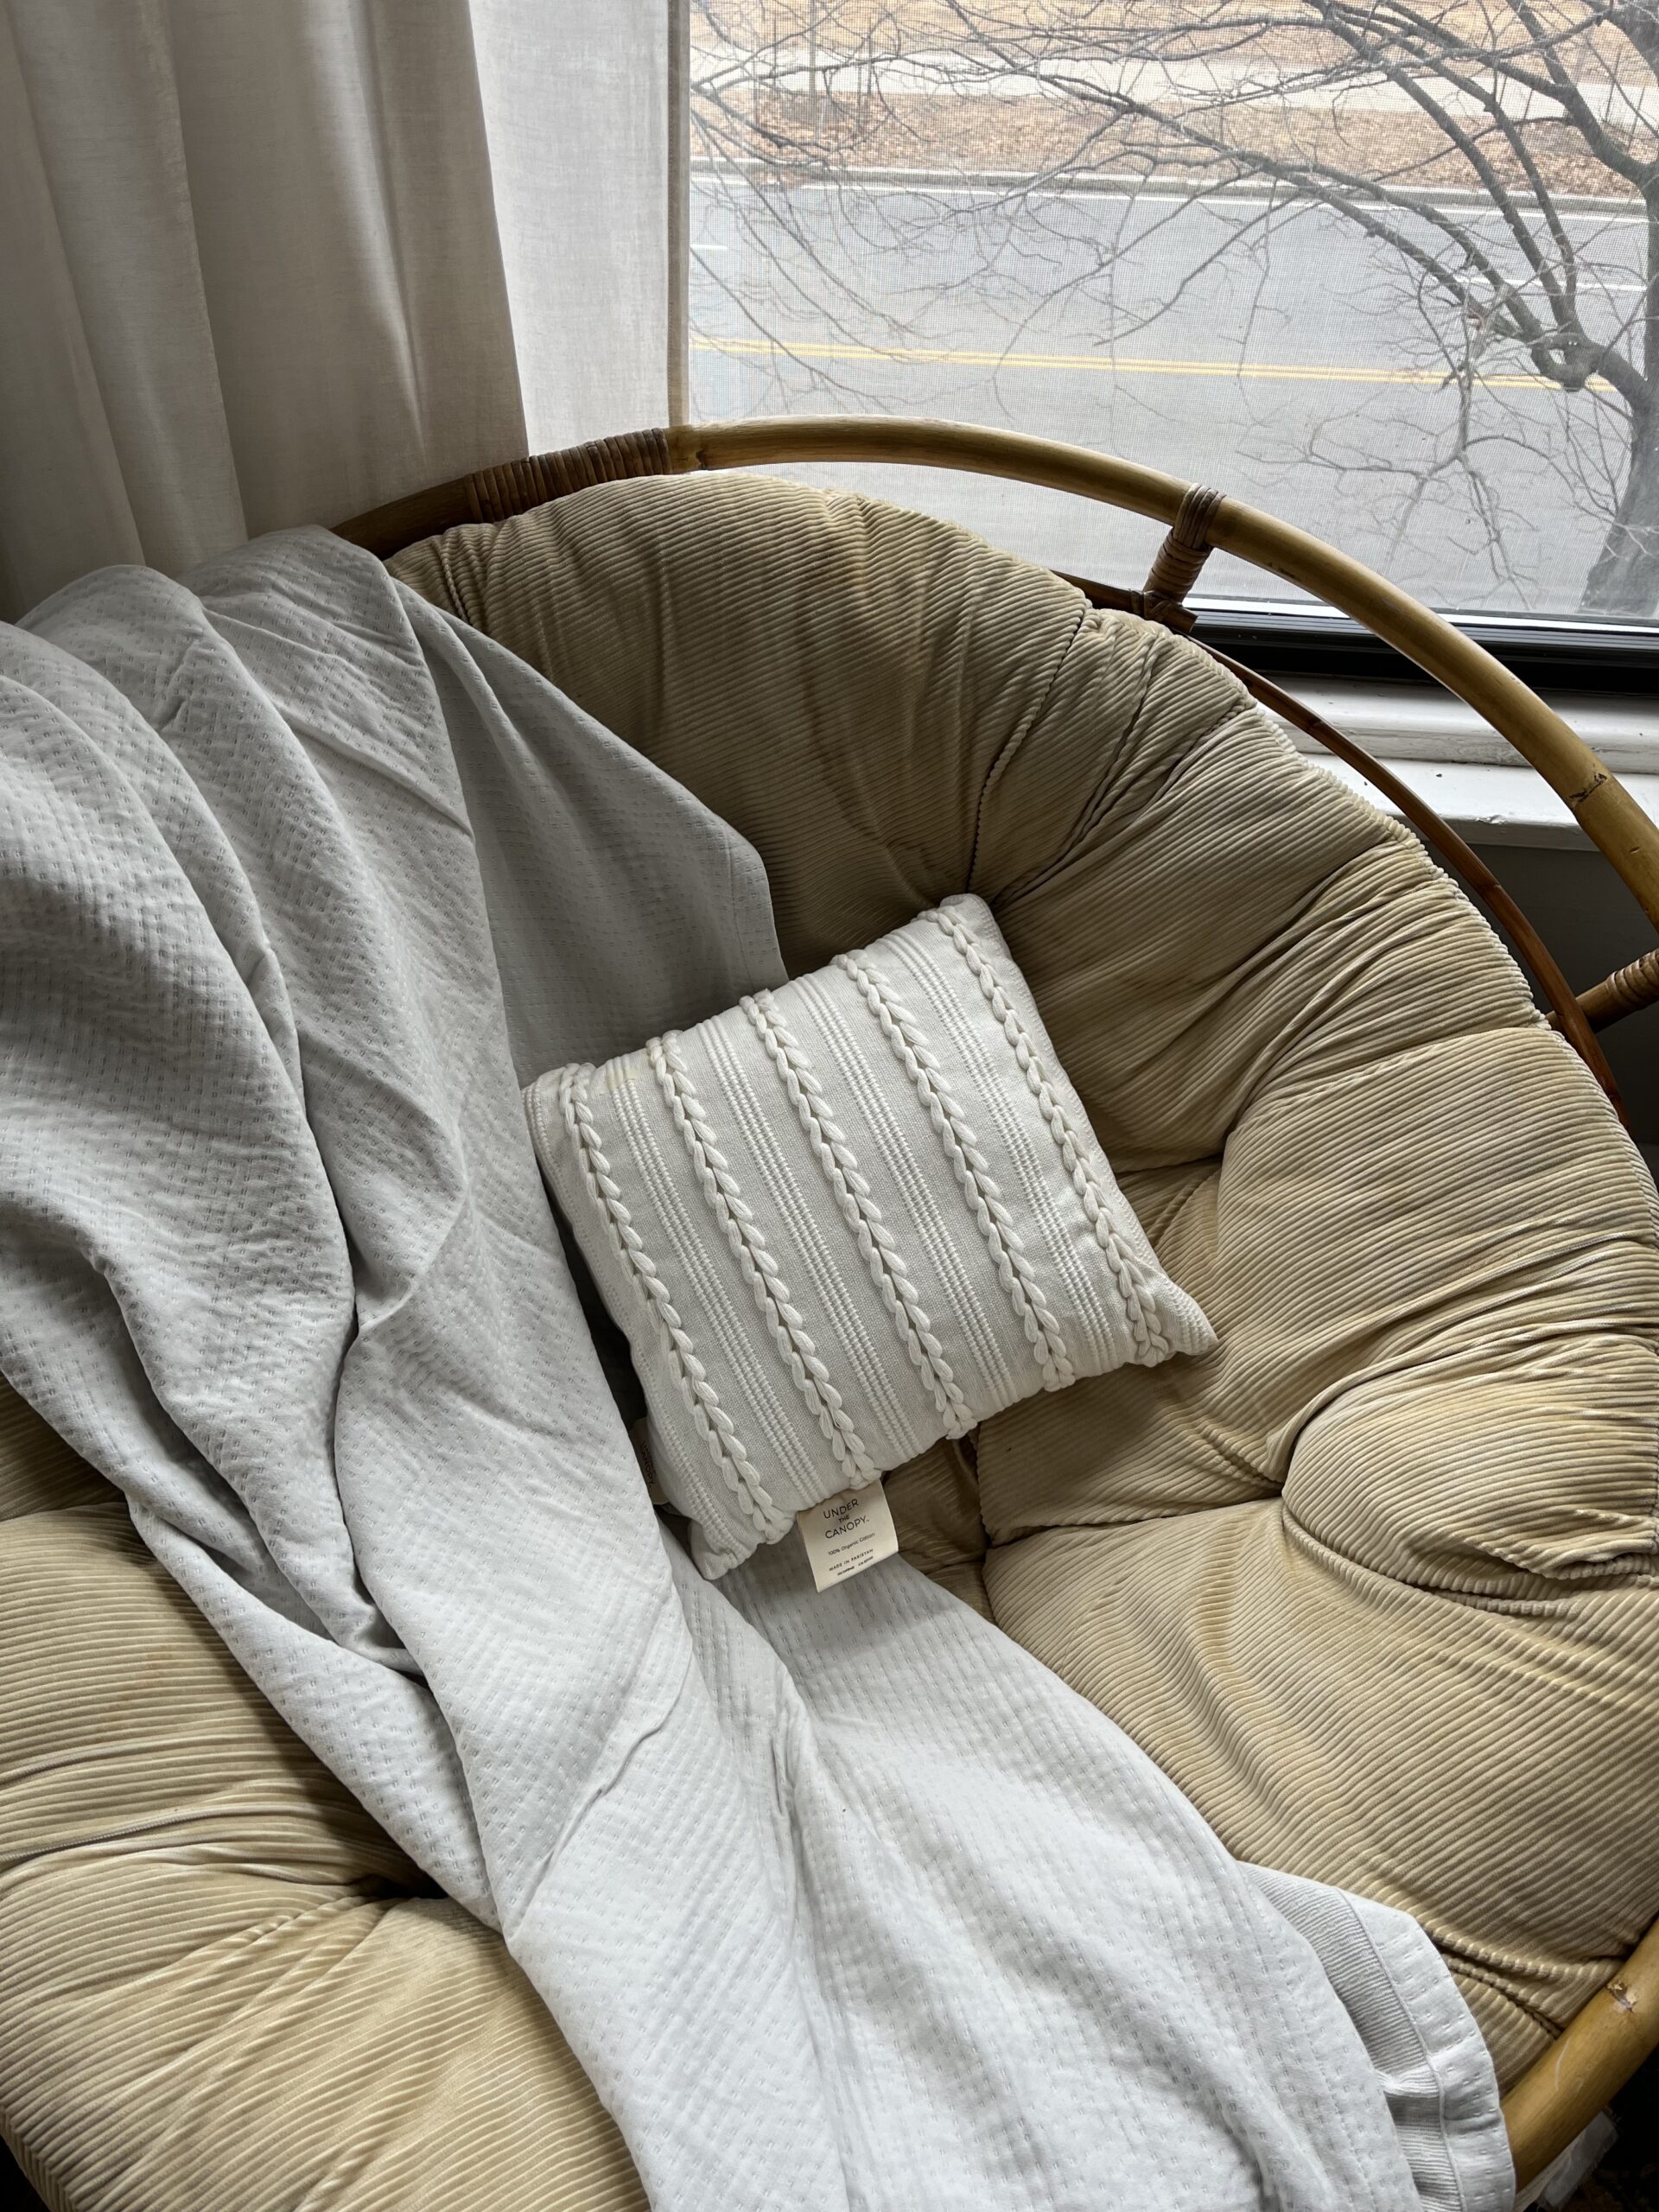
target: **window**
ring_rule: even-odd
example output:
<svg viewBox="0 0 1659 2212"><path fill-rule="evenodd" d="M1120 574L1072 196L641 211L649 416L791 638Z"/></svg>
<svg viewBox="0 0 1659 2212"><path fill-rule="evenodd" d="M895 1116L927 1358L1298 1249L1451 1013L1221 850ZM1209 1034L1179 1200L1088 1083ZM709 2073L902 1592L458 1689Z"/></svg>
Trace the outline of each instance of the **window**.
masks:
<svg viewBox="0 0 1659 2212"><path fill-rule="evenodd" d="M1511 642L1535 679L1599 644L1623 682L1649 670L1659 593L1659 6L1651 0L692 0L690 407L694 418L850 410L949 416L1073 440L1211 483L1332 538L1436 606ZM874 469L857 474L868 486L956 517L1050 565L1122 582L1139 580L1156 533L1142 522L1014 485ZM1204 588L1244 618L1287 587L1217 558Z"/></svg>

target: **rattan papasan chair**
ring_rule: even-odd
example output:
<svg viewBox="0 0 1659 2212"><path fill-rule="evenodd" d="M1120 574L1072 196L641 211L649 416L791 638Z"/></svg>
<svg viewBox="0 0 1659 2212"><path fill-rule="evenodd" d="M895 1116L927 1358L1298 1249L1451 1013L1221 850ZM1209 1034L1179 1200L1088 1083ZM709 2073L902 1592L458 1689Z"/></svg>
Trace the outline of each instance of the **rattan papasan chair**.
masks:
<svg viewBox="0 0 1659 2212"><path fill-rule="evenodd" d="M1219 1351L1027 1401L890 1484L909 1555L1108 1710L1168 1770L1237 1854L1363 1891L1413 1912L1447 1957L1496 2058L1522 2182L1570 2139L1654 2045L1658 2014L1659 1696L1659 1222L1652 1183L1620 1126L1594 1027L1659 994L1659 957L1576 999L1511 909L1501 915L1538 968L1548 1019L1497 936L1413 834L1308 760L1182 628L1182 599L1214 543L1332 599L1462 692L1542 771L1659 922L1659 833L1572 733L1516 679L1382 581L1283 524L1133 465L985 430L842 421L653 432L485 472L344 526L416 589L505 642L744 831L766 860L786 963L804 970L964 887L988 899L1105 1145L1166 1263L1216 1322ZM644 2198L609 2119L499 1941L429 1885L285 1728L136 1538L123 1502L12 1398L0 1403L0 2130L49 2204L79 2212L612 2212ZM1143 592L1083 589L944 524L858 497L709 468L837 456L977 467L1128 505L1174 525ZM1417 823L1500 907L1474 856L1419 808Z"/></svg>

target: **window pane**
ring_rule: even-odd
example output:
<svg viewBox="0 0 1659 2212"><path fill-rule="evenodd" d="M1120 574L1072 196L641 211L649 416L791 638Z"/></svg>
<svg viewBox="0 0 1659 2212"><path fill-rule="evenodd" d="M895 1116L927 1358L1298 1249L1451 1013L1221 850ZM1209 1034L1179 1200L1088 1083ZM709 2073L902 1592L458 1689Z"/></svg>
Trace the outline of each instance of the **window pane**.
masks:
<svg viewBox="0 0 1659 2212"><path fill-rule="evenodd" d="M695 417L839 411L945 416L1071 440L1213 484L1331 538L1441 607L1650 621L1659 603L1659 388L1649 383L1649 313L1659 346L1659 291L1650 295L1647 194L1659 217L1659 10L1590 0L694 0L691 391ZM1021 487L918 471L805 471L949 512L1046 563L1120 582L1138 581L1156 533L1140 522ZM1205 572L1207 594L1287 599L1277 581L1218 559Z"/></svg>

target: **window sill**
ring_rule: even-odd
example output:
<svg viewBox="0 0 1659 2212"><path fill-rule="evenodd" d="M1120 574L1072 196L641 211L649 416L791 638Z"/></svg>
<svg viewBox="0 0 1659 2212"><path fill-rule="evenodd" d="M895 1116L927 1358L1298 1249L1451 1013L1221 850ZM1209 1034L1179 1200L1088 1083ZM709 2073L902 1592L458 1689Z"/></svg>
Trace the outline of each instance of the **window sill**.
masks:
<svg viewBox="0 0 1659 2212"><path fill-rule="evenodd" d="M1563 802L1513 750L1462 702L1436 692L1397 683L1287 682L1284 689L1375 755L1471 843L1581 849L1588 842ZM1659 820L1659 698L1610 699L1605 695L1554 693L1549 700L1606 763L1649 817ZM1292 741L1389 813L1395 810L1355 771L1324 754L1313 741L1292 730Z"/></svg>

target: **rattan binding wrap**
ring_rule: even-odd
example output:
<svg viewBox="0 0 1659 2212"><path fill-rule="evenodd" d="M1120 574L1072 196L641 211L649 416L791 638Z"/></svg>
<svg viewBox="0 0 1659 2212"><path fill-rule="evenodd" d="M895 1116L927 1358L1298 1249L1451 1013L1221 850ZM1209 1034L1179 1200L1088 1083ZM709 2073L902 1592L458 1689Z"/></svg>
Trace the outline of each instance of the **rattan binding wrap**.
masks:
<svg viewBox="0 0 1659 2212"><path fill-rule="evenodd" d="M1599 984L1580 995L1580 1005L1592 1028L1602 1028L1659 1001L1659 949L1655 949L1613 973Z"/></svg>
<svg viewBox="0 0 1659 2212"><path fill-rule="evenodd" d="M467 481L472 488L479 521L496 522L597 483L673 472L666 437L661 430L650 429L595 440L561 452L532 456L475 472Z"/></svg>
<svg viewBox="0 0 1659 2212"><path fill-rule="evenodd" d="M337 534L385 558L420 538L465 523L498 523L531 508L600 483L677 472L683 465L674 457L665 431L650 429L594 440L562 451L527 456L487 467L409 496L335 527Z"/></svg>
<svg viewBox="0 0 1659 2212"><path fill-rule="evenodd" d="M1211 487L1193 486L1185 492L1173 525L1156 552L1141 593L1145 615L1183 632L1191 630L1195 617L1184 603L1213 549L1208 531L1224 495Z"/></svg>
<svg viewBox="0 0 1659 2212"><path fill-rule="evenodd" d="M639 476L794 461L880 461L976 471L1070 492L1163 520L1170 526L1141 591L1077 582L1092 600L1185 630L1193 619L1183 602L1211 550L1222 549L1325 599L1384 639L1482 715L1550 784L1659 928L1659 830L1580 738L1522 682L1437 615L1345 555L1278 519L1138 464L1051 442L969 425L877 418L795 418L641 431L480 471L339 524L340 534L385 557L456 524L499 519L596 483ZM1659 1923L1508 2095L1503 2107L1521 2188L1561 2152L1659 2044ZM1465 842L1400 779L1268 680L1216 653L1255 693L1365 774L1416 825L1512 935L1537 976L1555 1020L1617 1105L1611 1074L1591 1032L1659 1000L1659 948L1574 999L1538 935Z"/></svg>

